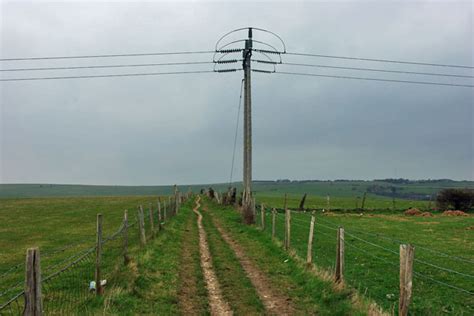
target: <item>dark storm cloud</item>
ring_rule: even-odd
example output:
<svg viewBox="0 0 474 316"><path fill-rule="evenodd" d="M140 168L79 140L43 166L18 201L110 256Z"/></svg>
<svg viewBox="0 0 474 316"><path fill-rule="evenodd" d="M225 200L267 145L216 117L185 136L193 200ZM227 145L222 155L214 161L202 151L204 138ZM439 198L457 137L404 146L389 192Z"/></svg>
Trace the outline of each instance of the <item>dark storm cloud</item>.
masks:
<svg viewBox="0 0 474 316"><path fill-rule="evenodd" d="M151 184L219 182L228 180L241 77L242 73L179 76L123 78L1 83L1 96L1 182L41 182L119 184ZM66 3L1 1L1 57L97 54L192 50L212 50L216 40L230 29L252 25L270 29L283 37L290 51L462 64L472 64L472 5L468 2L333 2L172 2L70 2ZM253 74L254 178L359 178L366 179L386 177L473 179L473 89L370 82L292 76ZM3 63L2 66L46 66L135 63L194 60L209 60L209 55L178 57L119 58L112 60L80 60ZM281 70L403 79L407 76L349 72L325 69L300 69L282 65ZM287 55L283 59L288 61L365 67L369 64L326 59L299 58ZM416 76L407 79L427 81L461 82L461 80ZM241 138L239 138L235 174L241 179ZM152 71L209 69L205 66L159 68ZM401 69L402 65L370 64L374 68ZM430 68L431 71L473 74L469 71ZM73 74L111 73L111 70L83 70ZM146 69L122 69L113 73L150 71ZM42 75L68 75L74 72L63 72L43 72ZM428 69L404 66L406 70L423 71Z"/></svg>

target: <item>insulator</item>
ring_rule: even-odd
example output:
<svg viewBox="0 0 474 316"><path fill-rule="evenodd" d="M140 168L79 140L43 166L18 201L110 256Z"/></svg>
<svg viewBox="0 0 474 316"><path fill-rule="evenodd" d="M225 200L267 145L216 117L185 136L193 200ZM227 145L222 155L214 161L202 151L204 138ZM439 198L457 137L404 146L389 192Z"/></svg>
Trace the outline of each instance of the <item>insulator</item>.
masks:
<svg viewBox="0 0 474 316"><path fill-rule="evenodd" d="M227 72L235 72L239 69L222 69L218 70L215 70L215 72L220 72L218 73Z"/></svg>
<svg viewBox="0 0 474 316"><path fill-rule="evenodd" d="M253 49L253 51L265 53L272 54L277 54L279 55L283 53L284 52L274 51L269 50L257 49Z"/></svg>
<svg viewBox="0 0 474 316"><path fill-rule="evenodd" d="M230 60L219 60L215 63L221 64L236 63L240 60L234 59Z"/></svg>
<svg viewBox="0 0 474 316"><path fill-rule="evenodd" d="M243 49L240 49L236 48L234 49L228 49L218 50L215 52L220 53L233 53L243 51Z"/></svg>
<svg viewBox="0 0 474 316"><path fill-rule="evenodd" d="M256 69L252 69L253 72L267 73L270 74L275 72L273 71L264 70Z"/></svg>
<svg viewBox="0 0 474 316"><path fill-rule="evenodd" d="M252 61L260 63L269 64L275 64L273 65L277 64L280 64L280 62L271 61L261 60L252 60Z"/></svg>

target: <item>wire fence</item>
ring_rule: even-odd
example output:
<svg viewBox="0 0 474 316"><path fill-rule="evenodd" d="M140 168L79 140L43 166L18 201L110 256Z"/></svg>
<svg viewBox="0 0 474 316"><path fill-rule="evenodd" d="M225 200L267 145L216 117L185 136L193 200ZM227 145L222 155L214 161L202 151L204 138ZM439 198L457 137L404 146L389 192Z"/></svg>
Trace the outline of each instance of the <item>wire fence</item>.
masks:
<svg viewBox="0 0 474 316"><path fill-rule="evenodd" d="M91 234L91 238L42 253L41 258L41 296L43 313L49 315L93 315L105 303L97 298L95 276L97 264L97 243L93 242L95 236ZM140 209L143 210L144 229L146 241L150 240L160 231L162 226L179 211L180 204L190 197L191 193L182 196L178 191L173 198L161 203L150 203L146 211L140 206L136 216L130 216L134 219L122 223L119 228L102 239L100 261L100 281L104 288L112 291L115 284L120 283L120 272L127 263L128 249L142 246L140 238L140 228L138 224ZM13 266L0 275L1 290L0 295L0 315L22 315L25 309L26 296L25 279L25 262Z"/></svg>
<svg viewBox="0 0 474 316"><path fill-rule="evenodd" d="M410 311L416 314L434 314L445 313L459 315L474 315L474 263L471 259L446 253L424 246L414 245L416 251L413 266L413 296ZM344 241L345 250L344 257L344 281L360 293L374 301L385 310L397 314L400 292L400 255L399 250L400 244L410 244L392 237L359 229L345 228L344 232L345 236ZM337 216L328 216L321 212L314 212L315 220L313 242L311 254L313 263L333 275L336 267L337 232L343 223L338 220ZM308 238L310 230L311 214L307 212L291 211L291 220L290 247L300 258L306 258L308 249ZM265 207L264 224L262 222L261 205L257 205L255 214L256 222L263 233L270 234L275 230L275 238L281 241L285 240L285 214L282 209L275 209L275 215L272 214L273 208ZM275 227L272 227L272 216L275 216Z"/></svg>

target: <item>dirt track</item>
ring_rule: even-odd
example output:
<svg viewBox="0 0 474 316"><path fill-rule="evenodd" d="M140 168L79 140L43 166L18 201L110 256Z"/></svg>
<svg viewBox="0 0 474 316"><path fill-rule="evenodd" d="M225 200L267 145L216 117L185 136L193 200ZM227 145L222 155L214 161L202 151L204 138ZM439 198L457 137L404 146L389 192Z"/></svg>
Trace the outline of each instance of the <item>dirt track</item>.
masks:
<svg viewBox="0 0 474 316"><path fill-rule="evenodd" d="M209 298L209 304L211 311L211 315L232 315L233 313L228 303L223 298L219 283L212 265L212 259L207 241L207 236L202 224L202 216L199 210L200 206L200 196L198 196L196 200L196 204L193 210L198 215L197 221L199 233L199 242L201 262L201 267L202 267Z"/></svg>
<svg viewBox="0 0 474 316"><path fill-rule="evenodd" d="M224 231L217 221L213 221L214 224L223 238L235 253L240 263L257 292L260 299L265 307L266 311L271 315L292 315L294 311L290 299L275 289L262 271L248 258L243 249L237 242L232 239L228 233Z"/></svg>

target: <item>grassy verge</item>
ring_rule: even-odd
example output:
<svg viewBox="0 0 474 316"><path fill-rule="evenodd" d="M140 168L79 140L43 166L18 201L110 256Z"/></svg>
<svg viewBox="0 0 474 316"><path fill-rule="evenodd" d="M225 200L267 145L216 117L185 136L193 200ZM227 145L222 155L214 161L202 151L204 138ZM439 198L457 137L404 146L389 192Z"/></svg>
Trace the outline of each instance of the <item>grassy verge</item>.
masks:
<svg viewBox="0 0 474 316"><path fill-rule="evenodd" d="M351 294L348 290L335 291L331 283L318 278L306 270L280 247L274 243L268 235L262 233L254 227L241 225L240 215L231 208L213 205L209 205L210 212L245 250L248 256L269 278L272 283L293 301L297 314L343 315L365 315L365 310L355 307L351 301Z"/></svg>
<svg viewBox="0 0 474 316"><path fill-rule="evenodd" d="M193 215L190 206L187 204L182 207L180 212L165 225L163 230L154 239L150 240L145 249L134 249L132 253L132 262L126 267L119 267L114 277L116 281L103 297L95 302L96 306L95 313L100 313L114 315L168 315L180 313L179 300L180 274L182 255L181 247L186 230L186 224Z"/></svg>
<svg viewBox="0 0 474 316"><path fill-rule="evenodd" d="M256 315L264 313L264 308L251 282L248 278L233 251L225 242L213 224L207 211L201 211L203 218L203 222L207 235L208 242L213 261L213 265L225 299L230 305L235 314L240 315Z"/></svg>
<svg viewBox="0 0 474 316"><path fill-rule="evenodd" d="M398 214L355 214L334 212L329 214L317 213L313 249L313 257L316 265L329 271L333 270L335 264L336 228L340 226L345 227L345 279L349 285L375 301L387 311L397 310L399 287L399 243L412 243L415 247L415 254L413 290L413 301L409 309L416 314L429 315L444 313L458 315L474 313L474 296L448 285L474 292L473 282L474 270L472 263L474 259L474 216L460 217L449 217L437 214L431 217L410 217ZM291 248L301 257L306 256L310 217L309 213L292 212ZM284 240L284 214L278 213L276 223L276 233L279 240ZM271 236L271 213L267 212L265 235ZM260 222L260 215L256 218Z"/></svg>

